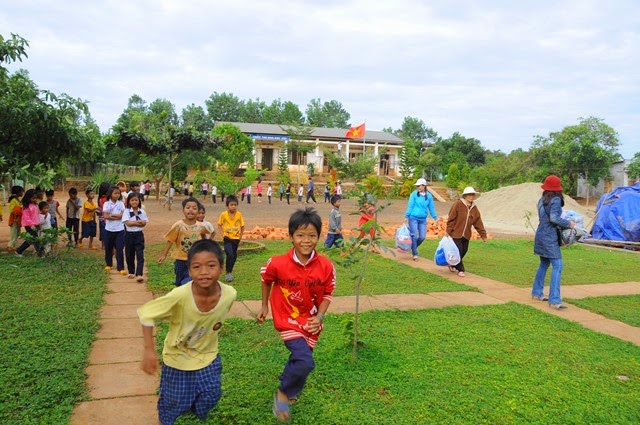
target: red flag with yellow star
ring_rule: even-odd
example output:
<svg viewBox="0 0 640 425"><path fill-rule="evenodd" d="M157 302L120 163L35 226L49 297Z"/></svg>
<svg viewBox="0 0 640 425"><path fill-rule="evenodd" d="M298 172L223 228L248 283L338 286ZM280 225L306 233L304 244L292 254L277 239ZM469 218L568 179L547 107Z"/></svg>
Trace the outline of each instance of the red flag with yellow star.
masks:
<svg viewBox="0 0 640 425"><path fill-rule="evenodd" d="M359 126L350 128L346 133L346 138L349 139L355 139L364 138L365 132L365 125L364 123Z"/></svg>

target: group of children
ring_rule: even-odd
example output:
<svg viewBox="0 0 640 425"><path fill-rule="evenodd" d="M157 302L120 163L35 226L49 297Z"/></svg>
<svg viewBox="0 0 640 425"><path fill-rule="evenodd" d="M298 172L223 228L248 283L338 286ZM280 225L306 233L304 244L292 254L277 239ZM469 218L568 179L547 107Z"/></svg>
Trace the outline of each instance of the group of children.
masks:
<svg viewBox="0 0 640 425"><path fill-rule="evenodd" d="M25 191L22 186L16 185L11 188L11 195L9 199L9 213L10 238L7 250L14 251L19 257L32 243L26 239L19 247L16 247L22 226L27 233L35 238L42 236L45 229L58 228L58 220L63 218L60 209L60 203L54 199L54 190L43 191L37 188ZM66 217L65 226L72 231L72 243L76 246L81 247L83 238L89 238L89 249L96 249L93 245L93 239L96 235L96 227L95 218L97 207L94 200L96 193L92 190L86 190L87 201L83 204L79 197L76 187L68 190L69 196L66 205ZM34 240L33 243L37 253L40 257L52 248ZM80 224L82 220L82 233L80 233ZM81 208L83 212L81 216L80 212Z"/></svg>
<svg viewBox="0 0 640 425"><path fill-rule="evenodd" d="M187 198L182 202L184 219L178 221L166 235L167 248L158 261L164 261L170 247L176 244L176 282L179 286L167 294L147 303L138 310L144 338L143 371L154 375L159 367L153 336L154 325L161 320L169 320L170 327L164 342L158 413L160 422L165 425L172 424L182 414L191 411L201 420L206 420L209 411L216 406L221 396L221 378L222 366L218 346L219 332L237 295L233 287L220 281L225 263L223 251L217 243L209 239L210 234L205 221L198 221L198 201L194 198ZM310 208L296 210L289 219L288 232L292 247L287 253L270 258L260 271L261 279L262 307L256 321L263 323L271 310L274 324L290 354L280 378L280 383L273 397L272 412L279 421L287 422L291 420L290 406L297 401L308 377L314 368L313 351L323 327L324 318L332 298L336 275L332 262L316 252L323 222L316 211ZM229 262L235 262L235 251L242 235L244 224L241 214L237 210L237 198L231 195L227 199L227 211L223 212L218 222L219 231L224 232L224 247L227 263L227 278L229 274Z"/></svg>

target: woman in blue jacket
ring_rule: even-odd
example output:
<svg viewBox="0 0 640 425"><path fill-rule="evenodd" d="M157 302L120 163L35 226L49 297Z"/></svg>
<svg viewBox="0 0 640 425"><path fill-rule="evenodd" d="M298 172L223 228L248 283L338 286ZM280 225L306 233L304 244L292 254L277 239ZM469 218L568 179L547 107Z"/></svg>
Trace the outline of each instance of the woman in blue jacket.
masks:
<svg viewBox="0 0 640 425"><path fill-rule="evenodd" d="M414 261L418 261L418 254L417 249L426 238L426 225L428 214L430 214L434 220L438 219L432 195L427 190L427 181L423 178L419 178L414 185L417 189L412 192L409 198L408 206L405 215L405 223L407 223L411 234L412 242L412 252Z"/></svg>
<svg viewBox="0 0 640 425"><path fill-rule="evenodd" d="M539 225L536 231L534 246L534 254L540 256L540 264L534 279L532 290L532 297L537 300L548 301L550 307L557 309L563 309L567 308L562 302L560 294L560 281L563 265L558 236L557 227L564 229L574 227L576 222L567 220L561 217L564 204L561 182L557 176L549 175L545 180L542 186L543 192L542 196L538 202ZM549 289L549 298L544 296L544 285L547 269L552 266Z"/></svg>

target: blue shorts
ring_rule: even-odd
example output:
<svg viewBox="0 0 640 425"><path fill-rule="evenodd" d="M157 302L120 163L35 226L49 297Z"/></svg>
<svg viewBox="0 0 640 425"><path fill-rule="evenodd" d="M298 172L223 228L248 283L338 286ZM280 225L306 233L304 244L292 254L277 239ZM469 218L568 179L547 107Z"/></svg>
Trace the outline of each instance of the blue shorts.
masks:
<svg viewBox="0 0 640 425"><path fill-rule="evenodd" d="M160 394L158 402L158 413L160 422L164 425L172 425L179 416L189 411L193 412L201 421L205 421L210 410L216 406L222 395L221 384L222 363L219 355L208 367L193 371L186 371L177 369L164 365L162 367L160 387Z"/></svg>
<svg viewBox="0 0 640 425"><path fill-rule="evenodd" d="M183 260L175 260L174 264L175 280L173 283L176 286L181 286L187 283L192 280L189 274L189 269L187 265L187 261Z"/></svg>
<svg viewBox="0 0 640 425"><path fill-rule="evenodd" d="M89 222L82 222L82 238L95 237L97 234L97 226L95 221L91 221Z"/></svg>

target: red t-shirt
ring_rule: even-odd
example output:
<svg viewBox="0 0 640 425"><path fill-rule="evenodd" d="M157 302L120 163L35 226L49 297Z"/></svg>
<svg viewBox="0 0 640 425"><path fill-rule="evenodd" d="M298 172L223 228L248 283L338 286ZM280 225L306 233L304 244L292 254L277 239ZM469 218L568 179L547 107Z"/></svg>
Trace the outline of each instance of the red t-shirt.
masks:
<svg viewBox="0 0 640 425"><path fill-rule="evenodd" d="M329 259L314 252L311 258L306 265L302 265L294 256L294 248L282 256L274 256L261 269L262 284L272 284L270 303L275 329L280 332L282 339L286 341L298 338L304 338L310 347L314 349L320 333L314 335L310 334L307 327L308 319L316 315L319 304L325 299L331 301L335 285L335 268Z"/></svg>

